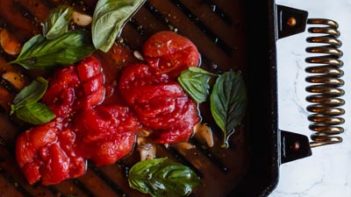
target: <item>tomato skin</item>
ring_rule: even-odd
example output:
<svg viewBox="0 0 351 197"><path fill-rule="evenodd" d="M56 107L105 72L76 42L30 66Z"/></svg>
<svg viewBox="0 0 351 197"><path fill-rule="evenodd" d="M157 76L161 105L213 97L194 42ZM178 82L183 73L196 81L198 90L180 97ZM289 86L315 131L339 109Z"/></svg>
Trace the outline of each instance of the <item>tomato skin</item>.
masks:
<svg viewBox="0 0 351 197"><path fill-rule="evenodd" d="M136 64L132 65L129 65L124 69L122 74L120 78L119 87L119 89L122 95L126 101L130 104L131 104L135 103L136 99L143 95L146 92L154 92L155 90L156 89L151 89L156 85L157 85L161 83L166 83L170 80L169 79L168 75L159 75L155 76L147 65L143 64ZM145 91L141 92L142 89L139 87L141 87L145 88ZM147 88L150 90L146 90Z"/></svg>
<svg viewBox="0 0 351 197"><path fill-rule="evenodd" d="M19 165L26 177L29 183L32 184L41 180L43 185L49 185L56 184L66 179L83 175L86 170L85 159L75 153L73 146L75 140L65 140L62 137L62 124L57 119L49 123L35 127L23 133L18 137L16 145L16 158ZM66 128L65 133L72 132L72 131Z"/></svg>
<svg viewBox="0 0 351 197"><path fill-rule="evenodd" d="M57 143L54 144L48 147L48 151L50 156L49 162L45 162L46 165L42 167L42 175L43 173L42 180L42 184L45 185L49 185L56 184L68 178L69 178L69 162L70 162L69 158L66 154Z"/></svg>
<svg viewBox="0 0 351 197"><path fill-rule="evenodd" d="M138 122L128 108L115 105L110 105L108 106L99 106L94 109L88 109L80 114L75 121L75 131L77 135L77 151L84 157L92 160L97 166L103 165L112 164L132 151L136 140L136 133L140 126Z"/></svg>
<svg viewBox="0 0 351 197"><path fill-rule="evenodd" d="M89 56L81 61L78 65L77 68L78 75L81 81L85 82L85 81L89 80L95 76L102 74L102 69L100 61L95 57L93 56Z"/></svg>
<svg viewBox="0 0 351 197"><path fill-rule="evenodd" d="M57 117L68 118L71 114L73 109L73 105L76 99L76 88L80 85L80 81L77 74L75 69L73 66L69 66L69 67L58 70L55 75L50 82L50 85L48 89L43 98L43 102L48 105L50 109L54 112Z"/></svg>
<svg viewBox="0 0 351 197"><path fill-rule="evenodd" d="M135 64L127 67L123 72L120 79L119 88L123 97L134 111L140 122L144 125L145 129L151 130L153 131L152 138L154 142L161 143L175 143L187 141L193 133L192 128L199 120L196 107L194 103L186 94L180 86L166 74L155 74L149 66L142 64Z"/></svg>
<svg viewBox="0 0 351 197"><path fill-rule="evenodd" d="M168 128L164 129L159 132L153 132L150 137L153 141L157 143L164 144L176 143L185 142L189 140L193 133L193 128L200 120L196 104L191 100L188 100L188 101L183 108L183 110L176 119L177 119L174 124L170 123Z"/></svg>
<svg viewBox="0 0 351 197"><path fill-rule="evenodd" d="M104 76L100 62L97 58L91 56L84 59L76 66L71 66L58 70L50 82L50 85L46 93L43 98L43 102L48 105L50 109L54 112L57 117L64 118L68 118L73 115L74 112L94 107L102 103L105 98L106 89L104 86L105 81Z"/></svg>
<svg viewBox="0 0 351 197"><path fill-rule="evenodd" d="M22 169L22 170L26 177L28 182L32 185L40 180L42 176L40 172L40 168L39 165L33 162L34 163L29 163L23 166Z"/></svg>
<svg viewBox="0 0 351 197"><path fill-rule="evenodd" d="M194 44L188 39L182 36L170 31L163 31L153 35L145 42L143 50L145 58L148 63L153 70L157 74L169 74L172 78L176 78L181 72L189 67L198 66L200 62L200 54L198 50Z"/></svg>

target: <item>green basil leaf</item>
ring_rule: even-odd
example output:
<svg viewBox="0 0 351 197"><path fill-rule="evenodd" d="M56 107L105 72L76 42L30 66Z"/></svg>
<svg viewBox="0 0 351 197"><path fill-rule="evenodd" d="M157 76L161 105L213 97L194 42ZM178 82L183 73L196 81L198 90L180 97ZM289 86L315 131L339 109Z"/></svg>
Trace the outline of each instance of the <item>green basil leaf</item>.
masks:
<svg viewBox="0 0 351 197"><path fill-rule="evenodd" d="M183 88L197 103L201 103L206 101L209 94L210 87L209 82L210 81L212 77L217 76L203 69L196 67L191 67L187 70L183 71L179 77L178 76L178 81Z"/></svg>
<svg viewBox="0 0 351 197"><path fill-rule="evenodd" d="M31 103L33 104L28 104L18 109L15 113L16 117L21 120L28 123L35 125L38 125L49 122L55 118L55 114L45 105L40 103Z"/></svg>
<svg viewBox="0 0 351 197"><path fill-rule="evenodd" d="M130 169L128 179L130 187L136 189L142 193L149 194L154 197L161 197L165 196L170 197L186 196L190 194L194 188L200 184L200 178L188 167L178 163L171 161L166 158L158 158L160 159L147 160L139 162Z"/></svg>
<svg viewBox="0 0 351 197"><path fill-rule="evenodd" d="M96 49L100 49L101 51L106 52L111 48L116 39L120 34L124 26L132 15L142 6L145 0L99 0L96 6L93 17L92 26L92 35L93 43Z"/></svg>
<svg viewBox="0 0 351 197"><path fill-rule="evenodd" d="M73 9L70 7L64 6L60 6L52 11L48 19L44 22L43 27L43 33L46 37L48 39L53 39L58 37L67 32L68 32L70 20L71 20Z"/></svg>
<svg viewBox="0 0 351 197"><path fill-rule="evenodd" d="M44 95L48 87L48 81L41 77L39 77L29 85L24 88L18 93L14 99L13 104L11 107L11 114L15 113L17 118L26 122L36 125L46 123L50 121L55 118L55 114L45 105L38 102Z"/></svg>
<svg viewBox="0 0 351 197"><path fill-rule="evenodd" d="M90 41L88 34L84 31L70 31L52 40L48 40L43 37L39 35L35 36L26 43L17 59L10 63L16 63L21 65L27 69L41 69L50 68L59 65L67 65L75 63L92 53L94 49Z"/></svg>
<svg viewBox="0 0 351 197"><path fill-rule="evenodd" d="M45 41L45 37L41 35L36 35L34 36L24 44L18 57L23 56L23 57L27 56L30 52L32 48L34 48L38 45L39 45L43 42ZM9 63L14 63L14 61L13 61Z"/></svg>
<svg viewBox="0 0 351 197"><path fill-rule="evenodd" d="M41 77L40 77L35 80L29 85L22 89L16 96L13 101L12 110L11 109L11 114L18 109L25 106L25 105L29 105L37 102L42 98L46 91L48 87L48 81Z"/></svg>
<svg viewBox="0 0 351 197"><path fill-rule="evenodd" d="M243 78L240 73L236 73L232 71L229 71L218 77L215 84L210 97L210 107L212 115L216 123L221 129L223 133L223 147L229 147L228 138L233 134L237 125L239 125L244 116L246 111L247 99L246 91Z"/></svg>

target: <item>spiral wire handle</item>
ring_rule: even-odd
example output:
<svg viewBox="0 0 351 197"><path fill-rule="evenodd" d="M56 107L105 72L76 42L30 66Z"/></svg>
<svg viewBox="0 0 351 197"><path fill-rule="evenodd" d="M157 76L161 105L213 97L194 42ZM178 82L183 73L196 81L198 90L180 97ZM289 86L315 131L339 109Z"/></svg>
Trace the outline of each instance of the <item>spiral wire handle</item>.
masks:
<svg viewBox="0 0 351 197"><path fill-rule="evenodd" d="M309 19L306 23L310 26L308 30L310 34L316 34L317 36L308 37L306 42L315 44L316 45L306 48L306 52L316 55L306 58L306 62L310 64L310 66L306 68L306 72L310 74L306 79L306 81L312 84L306 88L306 92L312 93L305 99L312 104L307 107L307 110L312 114L308 116L308 120L311 121L309 128L316 133L311 135L311 147L316 147L331 144L341 143L343 139L336 135L343 133L344 129L341 125L346 121L341 117L346 111L340 107L346 103L341 97L344 95L344 91L341 87L344 85L344 81L340 79L344 74L341 69L343 62L339 59L343 56L343 52L339 49L342 44L338 38L340 35L337 22L327 19Z"/></svg>

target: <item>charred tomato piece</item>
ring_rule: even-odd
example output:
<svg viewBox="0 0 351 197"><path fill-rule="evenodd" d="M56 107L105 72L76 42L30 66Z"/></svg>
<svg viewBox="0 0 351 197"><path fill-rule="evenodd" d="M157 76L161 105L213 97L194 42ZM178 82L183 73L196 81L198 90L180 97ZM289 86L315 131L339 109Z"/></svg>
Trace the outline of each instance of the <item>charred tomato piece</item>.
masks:
<svg viewBox="0 0 351 197"><path fill-rule="evenodd" d="M84 157L93 161L97 166L103 165L112 164L121 158L129 154L133 149L136 139L136 133L140 126L138 122L130 111L129 108L116 105L111 105L107 106L99 106L94 109L89 109L81 113L76 119L74 125L77 136L77 150Z"/></svg>
<svg viewBox="0 0 351 197"><path fill-rule="evenodd" d="M168 74L174 78L178 76L181 72L189 67L198 66L200 62L200 55L195 45L188 39L182 36L170 31L162 31L151 36L144 44L143 51L145 59L156 74Z"/></svg>
<svg viewBox="0 0 351 197"><path fill-rule="evenodd" d="M43 102L48 105L50 109L54 112L57 117L63 118L67 118L71 114L73 109L73 105L76 100L76 90L80 84L80 81L74 66L69 66L69 67L58 70L50 81L48 90L47 91L43 98Z"/></svg>
<svg viewBox="0 0 351 197"><path fill-rule="evenodd" d="M18 164L24 173L29 183L33 184L41 180L43 185L50 185L59 183L66 179L73 178L83 175L86 170L86 160L74 152L75 134L68 128L63 128L64 124L58 121L54 121L49 123L33 128L23 133L18 137L16 145L16 156Z"/></svg>
<svg viewBox="0 0 351 197"><path fill-rule="evenodd" d="M102 72L102 68L99 60L92 56L86 58L80 62L77 66L71 66L58 70L50 81L49 87L46 93L43 98L43 102L48 105L58 118L66 118L72 115L73 112L83 109L95 107L103 102L105 97L104 76Z"/></svg>
<svg viewBox="0 0 351 197"><path fill-rule="evenodd" d="M119 85L120 90L123 97L134 111L136 115L145 128L153 131L152 138L155 142L162 143L175 143L187 141L190 137L192 133L192 127L199 121L196 106L177 83L170 78L167 74L155 74L149 66L143 64L129 65L122 73Z"/></svg>

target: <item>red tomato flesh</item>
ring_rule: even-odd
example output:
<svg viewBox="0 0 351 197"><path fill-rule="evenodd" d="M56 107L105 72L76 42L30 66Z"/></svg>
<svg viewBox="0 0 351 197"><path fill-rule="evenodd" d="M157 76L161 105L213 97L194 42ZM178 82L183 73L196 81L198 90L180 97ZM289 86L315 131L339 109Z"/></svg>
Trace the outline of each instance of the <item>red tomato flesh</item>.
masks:
<svg viewBox="0 0 351 197"><path fill-rule="evenodd" d="M86 160L82 157L76 154L76 152L73 147L75 140L75 134L69 129L63 129L62 123L56 120L52 121L53 122L38 126L25 132L18 137L16 147L16 154L18 163L27 178L28 182L32 184L41 180L43 185L47 185L56 184L68 178L72 178L80 176L84 174L86 170ZM72 138L67 141L67 137Z"/></svg>
<svg viewBox="0 0 351 197"><path fill-rule="evenodd" d="M170 31L163 31L153 35L145 42L143 50L145 58L151 68L153 68L156 74L162 74L166 73L173 77L177 77L180 73L180 72L189 67L196 66L200 65L200 55L195 45L188 39L182 36Z"/></svg>
<svg viewBox="0 0 351 197"><path fill-rule="evenodd" d="M186 68L199 65L200 59L199 51L190 40L173 32L161 32L152 36L145 44L143 50L146 63L127 65L120 76L119 84L113 83L113 72L104 74L102 64L96 57L92 56L86 58L76 65L58 69L49 81L49 87L42 101L55 113L56 119L46 124L34 127L23 133L18 137L16 145L16 157L19 165L30 184L41 181L43 185L57 184L64 180L81 176L86 172L88 158L98 166L112 164L131 153L135 145L138 131L144 129L152 131L149 138L156 143L166 144L183 142L189 140L193 132L193 127L199 122L199 118L196 104L183 90L175 79ZM108 84L105 84L105 74L107 74ZM106 96L110 97L105 103Z"/></svg>

